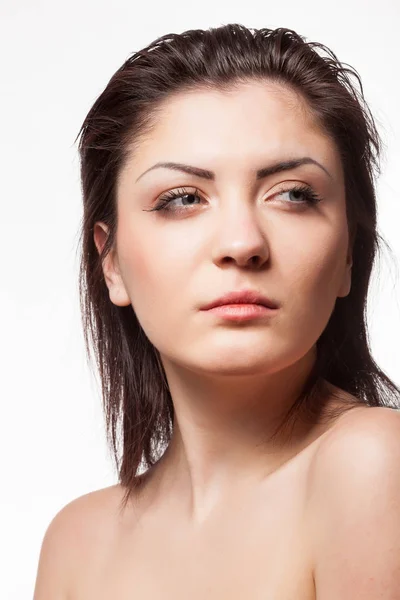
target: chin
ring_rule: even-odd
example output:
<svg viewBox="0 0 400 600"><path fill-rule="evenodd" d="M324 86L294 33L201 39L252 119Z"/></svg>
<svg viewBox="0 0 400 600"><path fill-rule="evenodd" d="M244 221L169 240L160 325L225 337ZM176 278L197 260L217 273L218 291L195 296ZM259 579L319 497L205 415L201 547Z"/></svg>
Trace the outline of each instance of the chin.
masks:
<svg viewBox="0 0 400 600"><path fill-rule="evenodd" d="M256 375L267 374L270 370L274 371L278 369L277 360L271 361L271 356L267 356L260 354L251 357L237 351L231 350L224 354L210 351L206 359L195 361L186 366L191 370L199 372L225 376Z"/></svg>

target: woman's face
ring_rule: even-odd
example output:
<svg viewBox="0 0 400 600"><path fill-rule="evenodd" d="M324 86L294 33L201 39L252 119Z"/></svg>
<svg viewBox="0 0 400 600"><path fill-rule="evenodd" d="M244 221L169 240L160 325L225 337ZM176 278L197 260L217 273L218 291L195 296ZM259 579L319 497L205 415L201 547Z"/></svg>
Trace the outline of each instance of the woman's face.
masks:
<svg viewBox="0 0 400 600"><path fill-rule="evenodd" d="M112 303L122 306L132 304L145 333L164 359L195 371L230 374L272 373L295 363L312 350L328 321L338 297L346 296L350 289L351 259L349 255L343 172L338 152L334 144L313 122L298 98L290 91L276 84L256 82L245 84L228 93L197 90L176 95L165 103L155 129L130 158L120 174L117 191L118 223L114 256L109 256L103 266ZM227 321L211 312L200 310L204 305L229 291L253 289L280 303L273 315L242 322ZM297 167L256 178L257 171L275 164L306 157L320 164L307 162ZM205 177L163 167L152 168L156 163L168 161L188 165L214 173ZM176 189L179 196L161 210L156 210L160 197ZM306 203L307 193L289 191L300 186L310 188L313 195L322 198L317 204ZM95 238L98 249L104 242L104 226L96 225Z"/></svg>

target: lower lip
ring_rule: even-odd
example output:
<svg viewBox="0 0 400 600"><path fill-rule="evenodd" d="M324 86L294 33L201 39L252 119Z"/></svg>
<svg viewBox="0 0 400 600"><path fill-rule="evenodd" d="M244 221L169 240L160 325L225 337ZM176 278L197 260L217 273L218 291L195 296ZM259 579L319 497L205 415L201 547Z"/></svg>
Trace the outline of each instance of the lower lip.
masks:
<svg viewBox="0 0 400 600"><path fill-rule="evenodd" d="M232 321L241 321L273 315L276 311L276 309L271 308L258 304L228 304L209 309L205 312L212 313L225 319Z"/></svg>

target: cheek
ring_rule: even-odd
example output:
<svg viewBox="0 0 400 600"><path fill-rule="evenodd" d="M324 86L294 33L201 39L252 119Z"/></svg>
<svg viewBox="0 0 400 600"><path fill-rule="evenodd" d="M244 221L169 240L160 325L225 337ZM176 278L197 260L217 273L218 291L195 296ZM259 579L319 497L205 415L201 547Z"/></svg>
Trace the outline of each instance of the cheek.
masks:
<svg viewBox="0 0 400 600"><path fill-rule="evenodd" d="M346 231L325 231L323 235L314 233L308 237L301 247L299 247L291 262L287 264L288 271L285 278L289 283L289 297L301 312L315 315L325 319L329 318L335 304L345 272L348 239Z"/></svg>
<svg viewBox="0 0 400 600"><path fill-rule="evenodd" d="M190 269L185 268L186 263L182 259L185 255L185 250L176 243L172 244L170 237L167 241L160 235L156 235L149 230L134 231L130 230L129 235L120 233L118 243L119 263L125 287L140 323L151 341L156 344L154 337L171 327L176 327L174 320L174 314L179 325L179 298L184 296L185 284L188 280Z"/></svg>

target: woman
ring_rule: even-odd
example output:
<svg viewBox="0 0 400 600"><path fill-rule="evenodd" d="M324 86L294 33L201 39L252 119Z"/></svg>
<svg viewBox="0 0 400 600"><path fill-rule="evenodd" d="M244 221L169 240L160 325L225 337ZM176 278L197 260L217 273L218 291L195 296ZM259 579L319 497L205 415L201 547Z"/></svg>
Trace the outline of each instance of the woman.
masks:
<svg viewBox="0 0 400 600"><path fill-rule="evenodd" d="M34 600L54 599L259 598L309 600L398 598L400 586L400 478L397 467L400 454L399 390L375 363L368 348L365 309L371 271L378 245L373 169L379 165L380 138L363 96L353 86L348 75L358 76L322 44L308 43L291 29L253 30L233 24L210 29L163 36L127 60L111 79L82 124L80 145L84 210L82 233L81 294L87 349L90 335L100 373L109 438L118 466L119 483L75 499L57 514L44 535Z"/></svg>

